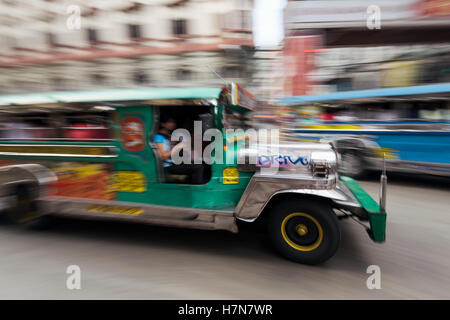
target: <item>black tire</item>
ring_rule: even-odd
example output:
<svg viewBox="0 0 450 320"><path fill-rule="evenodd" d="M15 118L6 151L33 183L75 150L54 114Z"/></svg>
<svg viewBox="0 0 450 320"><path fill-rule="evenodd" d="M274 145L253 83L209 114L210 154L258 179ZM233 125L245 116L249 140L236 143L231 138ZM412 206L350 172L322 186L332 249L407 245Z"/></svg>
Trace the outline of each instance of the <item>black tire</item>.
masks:
<svg viewBox="0 0 450 320"><path fill-rule="evenodd" d="M320 264L331 258L336 252L340 244L341 234L338 222L336 215L328 204L319 202L315 199L305 197L293 200L289 200L276 204L269 213L268 220L268 228L269 236L274 247L280 254L288 259L293 261L311 265Z"/></svg>
<svg viewBox="0 0 450 320"><path fill-rule="evenodd" d="M340 158L341 158L338 169L339 173L344 176L348 176L356 179L360 179L366 177L368 171L367 171L363 157L360 153L355 150L343 150L340 154Z"/></svg>

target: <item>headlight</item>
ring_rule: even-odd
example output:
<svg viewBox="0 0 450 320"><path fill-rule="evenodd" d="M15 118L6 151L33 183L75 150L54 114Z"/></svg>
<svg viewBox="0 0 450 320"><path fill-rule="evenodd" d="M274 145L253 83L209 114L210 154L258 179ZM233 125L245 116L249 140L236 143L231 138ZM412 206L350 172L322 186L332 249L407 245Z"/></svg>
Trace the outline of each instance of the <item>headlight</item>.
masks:
<svg viewBox="0 0 450 320"><path fill-rule="evenodd" d="M336 171L336 167L337 161L335 152L331 151L313 151L311 154L311 161L310 166L313 177L323 178L327 178L330 174L334 174Z"/></svg>

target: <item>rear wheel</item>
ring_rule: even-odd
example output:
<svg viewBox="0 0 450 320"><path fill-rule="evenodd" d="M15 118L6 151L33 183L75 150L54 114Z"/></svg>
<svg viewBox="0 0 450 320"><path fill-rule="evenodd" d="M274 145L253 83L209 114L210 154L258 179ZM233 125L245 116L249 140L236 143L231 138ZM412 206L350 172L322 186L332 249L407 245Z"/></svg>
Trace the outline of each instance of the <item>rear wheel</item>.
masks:
<svg viewBox="0 0 450 320"><path fill-rule="evenodd" d="M337 218L330 206L305 197L304 199L292 200L280 203L273 207L268 218L268 230L271 241L275 249L283 256L293 261L312 265L321 263L332 257L336 252L339 246L341 236Z"/></svg>
<svg viewBox="0 0 450 320"><path fill-rule="evenodd" d="M32 185L27 184L17 185L15 196L15 203L10 209L6 210L5 215L7 221L13 224L22 225L34 229L44 229L50 226L51 217L46 216L42 216L39 210L37 203L34 199L33 194L35 190Z"/></svg>

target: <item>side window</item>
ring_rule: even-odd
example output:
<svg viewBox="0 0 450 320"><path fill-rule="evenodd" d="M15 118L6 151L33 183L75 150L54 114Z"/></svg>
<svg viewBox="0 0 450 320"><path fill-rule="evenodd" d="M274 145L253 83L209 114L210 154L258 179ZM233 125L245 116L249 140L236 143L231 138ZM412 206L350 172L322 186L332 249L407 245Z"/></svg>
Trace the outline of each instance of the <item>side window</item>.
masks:
<svg viewBox="0 0 450 320"><path fill-rule="evenodd" d="M12 116L2 117L0 124L0 139L9 140L27 140L48 141L46 140L76 141L85 140L90 141L97 140L99 141L111 139L112 135L110 128L109 114L105 113L73 113L69 114L61 113L37 113L35 114L19 114Z"/></svg>
<svg viewBox="0 0 450 320"><path fill-rule="evenodd" d="M35 140L52 138L56 138L58 135L56 128L51 126L49 116L46 114L32 114L22 115L18 114L18 115L3 117L0 126L0 138L6 140Z"/></svg>
<svg viewBox="0 0 450 320"><path fill-rule="evenodd" d="M86 113L77 114L71 115L67 117L67 123L63 130L62 138L72 140L72 139L83 140L107 140L111 139L112 135L110 127L109 116L105 113L98 114Z"/></svg>
<svg viewBox="0 0 450 320"><path fill-rule="evenodd" d="M195 134L201 133L214 126L211 106L207 105L200 105L190 104L187 100L184 104L179 105L159 106L159 120L151 139L159 161L160 181L167 183L190 184L196 185L207 183L211 178L211 166L202 160L203 152L208 143L204 141L197 143L194 142ZM180 163L172 158L173 152L183 158L183 162ZM201 121L201 128L198 127L198 121ZM176 139L172 140L174 133L176 134Z"/></svg>

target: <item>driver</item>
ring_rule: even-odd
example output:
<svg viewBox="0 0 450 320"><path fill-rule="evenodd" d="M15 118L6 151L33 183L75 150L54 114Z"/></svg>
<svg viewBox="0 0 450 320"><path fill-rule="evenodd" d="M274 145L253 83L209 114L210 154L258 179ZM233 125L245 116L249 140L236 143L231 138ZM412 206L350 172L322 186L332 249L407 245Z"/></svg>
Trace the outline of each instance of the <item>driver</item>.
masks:
<svg viewBox="0 0 450 320"><path fill-rule="evenodd" d="M172 174L185 174L191 176L191 184L204 184L204 168L202 164L174 164L171 158L171 153L176 152L181 147L181 143L171 147L171 141L170 137L171 133L176 127L175 119L171 117L165 117L161 116L160 127L157 133L154 137L153 141L155 144L160 158L163 163L163 166L166 176Z"/></svg>

